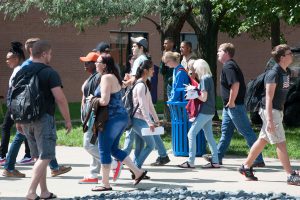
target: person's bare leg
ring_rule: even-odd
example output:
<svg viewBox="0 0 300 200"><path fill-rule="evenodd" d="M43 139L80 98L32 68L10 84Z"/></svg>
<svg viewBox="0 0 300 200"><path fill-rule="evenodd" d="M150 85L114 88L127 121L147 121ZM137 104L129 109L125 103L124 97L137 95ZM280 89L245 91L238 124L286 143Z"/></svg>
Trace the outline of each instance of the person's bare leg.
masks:
<svg viewBox="0 0 300 200"><path fill-rule="evenodd" d="M50 193L47 187L46 181L47 169L46 167L44 174L42 176L39 185L40 183L41 194L40 192L40 197L43 198L49 197Z"/></svg>
<svg viewBox="0 0 300 200"><path fill-rule="evenodd" d="M282 143L275 144L277 145L277 149L276 147L278 157L281 162L282 165L287 174L291 174L292 173L292 169L289 158L287 151L286 144L286 142L282 142Z"/></svg>
<svg viewBox="0 0 300 200"><path fill-rule="evenodd" d="M111 168L111 164L103 164L101 165L102 175L102 183L105 188L110 188L109 177L110 170Z"/></svg>
<svg viewBox="0 0 300 200"><path fill-rule="evenodd" d="M245 168L250 168L253 164L258 155L262 152L264 148L267 143L267 141L263 139L259 138L258 138L254 144L252 146L245 162L244 163Z"/></svg>
<svg viewBox="0 0 300 200"><path fill-rule="evenodd" d="M143 173L144 171L138 168L132 161L128 155L123 161L124 164L128 166L130 170L134 173L136 178L140 177Z"/></svg>
<svg viewBox="0 0 300 200"><path fill-rule="evenodd" d="M33 199L37 196L36 193L37 187L38 185L41 181L48 165L50 161L51 160L42 160L38 159L34 165L33 168L33 174L31 179L31 183L27 193L26 198Z"/></svg>

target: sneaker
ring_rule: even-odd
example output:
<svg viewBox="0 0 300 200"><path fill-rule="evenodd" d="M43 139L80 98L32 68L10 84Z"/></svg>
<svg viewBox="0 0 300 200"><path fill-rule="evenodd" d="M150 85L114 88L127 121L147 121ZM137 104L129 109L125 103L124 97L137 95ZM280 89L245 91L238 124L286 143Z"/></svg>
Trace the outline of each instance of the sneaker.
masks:
<svg viewBox="0 0 300 200"><path fill-rule="evenodd" d="M18 161L17 162L18 165L33 165L35 163L35 159L30 157L24 157L24 158Z"/></svg>
<svg viewBox="0 0 300 200"><path fill-rule="evenodd" d="M264 162L259 162L261 163L255 163L251 166L254 167L261 167L262 168L266 166Z"/></svg>
<svg viewBox="0 0 300 200"><path fill-rule="evenodd" d="M170 162L170 160L168 156L164 157L158 157L156 161L153 163L151 163L151 166L161 166L166 164Z"/></svg>
<svg viewBox="0 0 300 200"><path fill-rule="evenodd" d="M4 169L2 173L2 176L7 177L14 177L21 178L25 178L26 175L15 169L15 170L10 171L6 169Z"/></svg>
<svg viewBox="0 0 300 200"><path fill-rule="evenodd" d="M4 157L5 158L0 157L0 166L4 166L5 162L6 162L6 158Z"/></svg>
<svg viewBox="0 0 300 200"><path fill-rule="evenodd" d="M86 177L82 179L79 181L79 184L98 184L98 178L86 178Z"/></svg>
<svg viewBox="0 0 300 200"><path fill-rule="evenodd" d="M205 154L201 156L208 162L212 163L212 158L211 154ZM219 165L223 165L221 160L220 162L219 160Z"/></svg>
<svg viewBox="0 0 300 200"><path fill-rule="evenodd" d="M60 168L56 170L51 170L51 176L54 177L55 177L59 175L64 174L72 170L72 167L70 166L66 166L62 165L58 167Z"/></svg>
<svg viewBox="0 0 300 200"><path fill-rule="evenodd" d="M112 168L113 174L113 181L116 181L119 177L121 173L123 166L121 162L119 161L117 161L117 165L113 170Z"/></svg>
<svg viewBox="0 0 300 200"><path fill-rule="evenodd" d="M292 185L300 186L300 178L299 174L295 171L293 171L293 173L287 177L287 184Z"/></svg>
<svg viewBox="0 0 300 200"><path fill-rule="evenodd" d="M257 181L258 179L259 178L255 177L253 172L254 172L253 168L252 167L250 168L245 168L243 164L238 170L239 172L240 173L245 176L248 180L253 181Z"/></svg>

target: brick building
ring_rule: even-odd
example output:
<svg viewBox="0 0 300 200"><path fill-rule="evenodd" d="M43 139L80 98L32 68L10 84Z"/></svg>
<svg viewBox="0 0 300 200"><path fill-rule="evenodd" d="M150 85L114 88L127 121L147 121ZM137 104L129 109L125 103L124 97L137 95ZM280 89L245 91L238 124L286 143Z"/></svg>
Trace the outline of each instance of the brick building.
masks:
<svg viewBox="0 0 300 200"><path fill-rule="evenodd" d="M81 33L71 25L67 24L59 27L50 27L43 23L43 14L37 11L33 11L20 17L14 21L4 20L4 16L0 14L0 93L1 97L6 95L8 79L12 71L7 66L5 62L6 55L12 41L19 41L24 43L27 38L32 37L37 37L51 41L53 49L53 56L51 65L58 71L61 76L63 82L65 94L70 102L79 102L81 98L80 88L87 76L83 69L83 65L79 61L79 56L84 56L95 47L98 42L105 41L111 43L113 49L112 53L118 63L121 65L126 63L126 55L130 49L129 42L130 36L134 36L143 35L149 39L149 51L155 64L159 64L161 56L161 50L160 37L154 25L150 22L145 20L120 32L119 20L111 20L108 24L98 27L90 27ZM228 42L232 42L236 47L236 54L235 58L241 67L243 71L247 82L263 71L265 64L269 57L271 48L270 41L258 41L251 39L246 33L233 39L222 33L219 36L219 43ZM291 46L300 46L300 42L299 38L300 32L300 27L292 28L283 25L282 30L286 37L287 43ZM187 23L182 30L182 38L192 41L194 46L197 46L193 30ZM159 75L158 94L158 98L162 100L162 79ZM219 64L218 71L218 75L221 67Z"/></svg>

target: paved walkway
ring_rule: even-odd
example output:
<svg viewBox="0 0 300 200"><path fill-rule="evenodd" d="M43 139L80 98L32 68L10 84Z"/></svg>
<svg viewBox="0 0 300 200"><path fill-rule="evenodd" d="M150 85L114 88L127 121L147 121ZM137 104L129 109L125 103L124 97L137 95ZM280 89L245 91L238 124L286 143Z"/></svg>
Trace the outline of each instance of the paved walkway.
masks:
<svg viewBox="0 0 300 200"><path fill-rule="evenodd" d="M258 182L245 181L245 178L236 171L237 167L242 163L243 158L228 158L224 159L222 168L218 169L201 169L199 165L206 164L202 158L196 158L196 169L192 170L181 169L175 166L183 162L187 159L183 157L175 157L170 153L171 162L166 166L160 167L152 167L148 164L155 161L157 153L154 151L146 161L144 168L148 170L152 180L144 180L136 187L133 186L129 171L125 168L122 172L119 180L111 185L115 191L128 191L140 189L149 189L153 187L164 188L175 188L185 186L192 190L205 190L228 191L234 192L241 190L248 192L266 193L270 192L279 193L283 192L291 195L300 197L300 186L290 186L286 184L286 176L281 167L277 159L266 159L267 168L258 168L256 174L259 178ZM50 177L50 170L48 170L48 178L47 178L49 190L62 198L91 195L96 195L91 191L92 185L82 185L78 184L78 180L87 173L90 159L89 155L81 148L77 147L69 147L57 146L57 159L60 164L68 164L74 167L72 171L64 175L54 178ZM26 178L7 178L0 176L0 200L21 199L25 195L30 183L31 173L31 166L17 166L17 169L26 174ZM300 168L300 160L291 162L294 167ZM21 149L19 159L25 150ZM0 170L2 172L2 167Z"/></svg>

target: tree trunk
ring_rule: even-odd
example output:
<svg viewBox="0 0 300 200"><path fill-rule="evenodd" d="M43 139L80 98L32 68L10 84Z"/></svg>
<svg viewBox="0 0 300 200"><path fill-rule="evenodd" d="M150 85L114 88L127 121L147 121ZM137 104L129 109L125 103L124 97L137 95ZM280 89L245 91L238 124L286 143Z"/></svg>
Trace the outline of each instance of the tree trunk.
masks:
<svg viewBox="0 0 300 200"><path fill-rule="evenodd" d="M272 48L273 48L281 43L280 40L280 21L278 17L276 16L274 21L271 24L271 42Z"/></svg>
<svg viewBox="0 0 300 200"><path fill-rule="evenodd" d="M215 89L215 93L216 95L217 73L217 50L218 46L217 46L219 27L218 22L213 20L212 13L212 3L208 0L204 0L200 10L200 15L196 16L191 13L187 19L187 22L192 26L198 39L198 53L202 59L206 60L210 67L213 77ZM216 111L214 118L214 120L220 120Z"/></svg>

